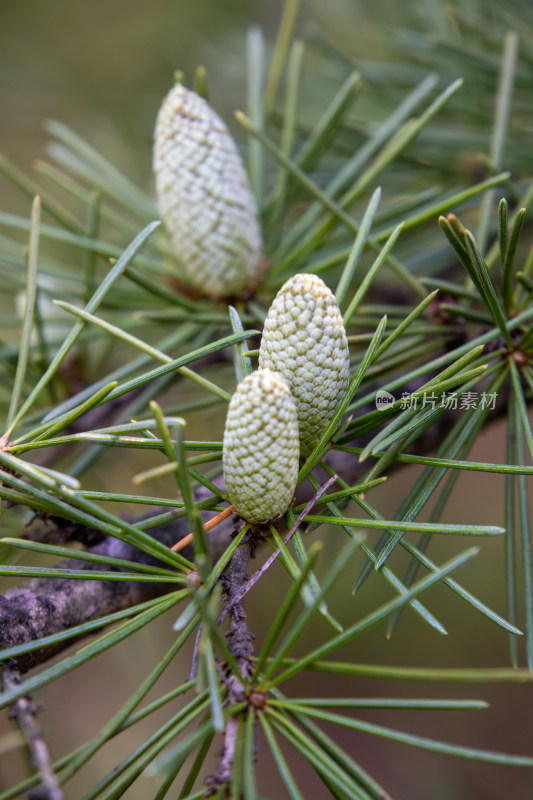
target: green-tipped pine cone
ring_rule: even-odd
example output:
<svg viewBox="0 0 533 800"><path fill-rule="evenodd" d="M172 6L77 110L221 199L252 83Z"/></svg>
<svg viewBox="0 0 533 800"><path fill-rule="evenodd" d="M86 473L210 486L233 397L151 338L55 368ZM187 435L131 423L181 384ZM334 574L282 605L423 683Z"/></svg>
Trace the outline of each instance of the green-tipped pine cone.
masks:
<svg viewBox="0 0 533 800"><path fill-rule="evenodd" d="M300 452L305 457L312 451L331 420L349 384L349 349L342 317L334 296L321 279L311 274L297 274L286 282L275 297L266 319L260 347L259 367L271 369L281 374L289 386L297 406L300 435Z"/></svg>
<svg viewBox="0 0 533 800"><path fill-rule="evenodd" d="M243 164L234 141L225 124L202 97L178 84L166 95L159 112L155 130L153 159L159 208L170 237L173 251L181 263L188 280L203 293L216 298L231 296L244 290L256 281L260 267L262 243L254 200Z"/></svg>
<svg viewBox="0 0 533 800"><path fill-rule="evenodd" d="M223 441L223 465L226 490L239 515L249 522L257 523L270 521L284 513L293 499L299 467L299 438L296 406L290 391L282 377L268 369L252 372L238 385L229 405Z"/></svg>

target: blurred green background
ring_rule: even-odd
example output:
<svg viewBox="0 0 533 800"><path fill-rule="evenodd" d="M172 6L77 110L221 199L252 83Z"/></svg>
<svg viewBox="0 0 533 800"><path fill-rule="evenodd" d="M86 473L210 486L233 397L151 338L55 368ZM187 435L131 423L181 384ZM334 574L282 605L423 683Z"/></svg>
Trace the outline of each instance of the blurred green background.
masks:
<svg viewBox="0 0 533 800"><path fill-rule="evenodd" d="M246 106L246 35L250 25L259 25L271 46L283 6L279 0L188 0L184 1L94 0L90 3L32 0L2 0L0 11L0 151L28 172L35 158L44 156L46 137L41 124L48 118L59 119L80 133L141 186L151 187L151 137L158 105L172 82L174 70L182 69L191 84L197 64L206 66L211 101L243 143L243 137L232 120L232 110ZM351 682L316 674L293 688L298 695L354 693L362 696L473 697L488 700L493 708L484 712L369 712L359 715L371 721L465 745L533 754L533 689L528 686L422 686L359 680ZM41 719L55 758L90 737L121 704L168 647L173 619L166 617L127 644L40 693ZM340 741L399 800L526 800L532 796L533 772L485 765L434 755L346 731ZM318 92L325 100L356 62L389 57L392 31L405 24L405 14L418 29L430 34L443 16L431 13L437 2L355 2L351 0L303 0L298 21L299 34L337 43L346 57L345 67L336 57L329 66L322 50L322 72L305 83L311 104ZM430 606L450 631L446 638L430 632L413 616L405 613L393 639L385 641L384 626L360 638L349 657L362 662L405 665L492 666L508 664L506 636L455 598L447 589L434 590ZM450 521L502 523L503 477L462 475L451 506ZM482 541L482 554L460 575L463 583L503 614L505 603L501 565L505 546L501 538ZM345 619L359 617L385 597L382 580L374 576L354 598L350 587L363 561L358 554L352 571L331 600L334 613ZM122 736L78 776L68 797L76 799L152 730L152 722ZM24 761L3 717L0 757L0 789L5 789L24 775ZM415 471L415 467L391 478L376 501L383 515L393 514ZM491 461L504 460L505 429L496 425L480 442L470 458ZM317 800L328 797L320 782L297 755L291 758L305 796ZM0 177L0 210L28 215L30 202ZM274 770L260 747L260 793L271 798L285 796ZM369 71L371 87L365 96L366 107L395 106L394 91ZM250 599L249 614L261 642L259 624L268 629L270 599L260 587ZM126 793L129 800L142 800L153 795L156 785L149 777ZM185 656L160 685L161 692L186 677L189 666ZM462 548L443 536L431 552L439 562ZM326 560L339 550L343 535L337 530L324 532ZM490 91L479 96L480 107L490 116L494 100ZM490 73L489 88L496 85L496 72ZM454 77L453 54L447 68ZM328 633L317 621L317 634ZM339 731L327 730L339 739Z"/></svg>
<svg viewBox="0 0 533 800"><path fill-rule="evenodd" d="M154 0L150 5L139 0L98 0L88 3L53 0L47 3L2 1L0 34L1 150L20 166L28 167L36 157L42 156L46 138L42 126L44 119L57 118L74 128L142 185L151 185L151 139L156 113L162 97L172 85L174 70L181 69L190 82L199 63L207 67L211 94L220 112L231 122L231 110L244 104L246 76L245 63L246 31L251 24L259 24L271 41L279 22L282 4L279 0L270 3L235 0L231 2ZM304 4L302 17L312 14L312 4Z"/></svg>

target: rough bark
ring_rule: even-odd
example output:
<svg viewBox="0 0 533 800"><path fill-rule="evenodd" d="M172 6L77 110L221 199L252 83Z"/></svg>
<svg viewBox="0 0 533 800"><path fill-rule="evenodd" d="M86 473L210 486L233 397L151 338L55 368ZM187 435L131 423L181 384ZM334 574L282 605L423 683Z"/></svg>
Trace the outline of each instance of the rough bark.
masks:
<svg viewBox="0 0 533 800"><path fill-rule="evenodd" d="M36 578L8 591L0 597L0 648L4 649L48 636L133 606L175 589L175 584L152 582L80 580L56 578ZM87 548L89 552L139 563L156 565L161 563L131 545L109 536L95 546ZM72 644L72 638L64 642L28 653L10 661L10 667L23 673L47 660ZM151 530L154 538L170 547L189 531L186 519L181 518ZM63 568L97 571L108 570L108 566L72 559L61 561L57 566ZM220 525L216 536L228 540L233 526L232 519L227 519ZM191 550L184 549L183 553L187 558L192 556Z"/></svg>

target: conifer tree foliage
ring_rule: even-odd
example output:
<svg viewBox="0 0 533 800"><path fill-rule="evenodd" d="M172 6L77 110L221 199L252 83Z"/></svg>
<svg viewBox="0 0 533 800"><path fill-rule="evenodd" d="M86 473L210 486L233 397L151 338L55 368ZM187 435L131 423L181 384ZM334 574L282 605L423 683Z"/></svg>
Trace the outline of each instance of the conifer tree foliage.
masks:
<svg viewBox="0 0 533 800"><path fill-rule="evenodd" d="M460 64L477 55L446 29L430 49L421 35L401 33L397 64L380 65L396 98L377 125L356 102L374 92L378 72L351 73L314 118L300 110L305 46L329 59L346 62L341 50L320 39L306 45L294 36L297 1L288 0L268 60L260 32L249 37L248 112L237 112L238 143L216 110L204 70L189 81L181 74L164 101L155 129L153 196L136 186L88 142L59 122L48 123L54 158L29 178L3 158L0 167L32 201L29 220L1 212L0 267L9 309L1 315L0 553L1 707L11 714L28 748L28 772L11 785L0 785L0 800L27 795L38 786L41 798L68 798L79 772L88 774L84 797L108 800L125 796L246 798L268 797L259 767L267 758L288 798L310 796L304 763L313 779L313 796L356 799L399 798L396 788L367 766L352 742L367 740L378 754L384 739L440 755L508 767L509 774L533 768L533 741L524 736L522 750L487 748L461 737L461 714L492 712L463 686L456 697L391 697L397 681L524 684L533 681L533 565L528 490L533 472L533 432L527 415L533 389L532 181L526 156L515 170L514 135L520 144L528 128L511 114L513 92L522 104L531 62L519 59L519 38L513 31L497 38L490 13L483 17L474 2L468 15L454 9L456 26L467 32L477 8L480 41L490 44L499 59L484 59L484 75L493 71L497 84L491 137L483 141L478 120L467 108L459 125L453 103L472 94L467 80L430 73L454 41ZM148 630L166 631L153 665L131 695L110 711L103 728L68 752L52 753L35 713L41 690L130 641L141 651ZM464 609L464 626L492 626L508 642L509 660L493 666L426 667L422 655L461 618L443 616L430 588ZM417 617L420 646L409 664L368 664L364 635L374 629L402 637L402 618ZM499 475L504 496L502 519L489 519L481 497L465 520L450 500L462 474ZM490 587L475 592L476 558L492 536L502 539L501 580L506 580L506 607L495 604ZM446 709L459 719L454 742L405 730L400 710L422 710L438 719ZM477 461L471 452L484 431L503 421L508 437L505 458ZM97 772L98 754L150 723L152 731L108 772ZM387 512L387 478L403 470L410 485L394 513ZM456 172L457 156L476 143L483 176ZM360 696L363 678L383 679L390 687L382 697ZM416 61L419 83L400 69L405 41ZM367 709L388 711L387 724L367 721ZM451 555L441 559L437 540L451 541ZM183 673L168 692L163 679Z"/></svg>

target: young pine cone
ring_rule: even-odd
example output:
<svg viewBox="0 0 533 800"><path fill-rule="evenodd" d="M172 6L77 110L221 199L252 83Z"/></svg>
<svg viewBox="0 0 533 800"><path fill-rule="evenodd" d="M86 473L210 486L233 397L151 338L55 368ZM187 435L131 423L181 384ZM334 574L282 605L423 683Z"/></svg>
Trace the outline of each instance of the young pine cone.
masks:
<svg viewBox="0 0 533 800"><path fill-rule="evenodd" d="M229 297L247 288L256 280L260 267L262 243L254 200L243 164L233 139L224 123L202 97L178 84L166 95L159 112L155 129L153 162L159 206L163 221L169 233L173 252L177 256L190 283L203 293L215 298Z"/></svg>
<svg viewBox="0 0 533 800"><path fill-rule="evenodd" d="M259 367L274 370L283 376L291 391L297 406L300 435L300 452L306 457L313 449L331 420L341 399L347 390L349 382L349 352L346 334L341 314L332 293L320 278L311 274L296 274L283 285L271 305L265 323L259 352Z"/></svg>
<svg viewBox="0 0 533 800"><path fill-rule="evenodd" d="M250 523L268 522L284 513L293 499L299 467L299 439L296 406L290 391L282 377L268 369L252 372L239 384L230 402L226 421L223 444L223 466L226 488L229 497L239 515Z"/></svg>

